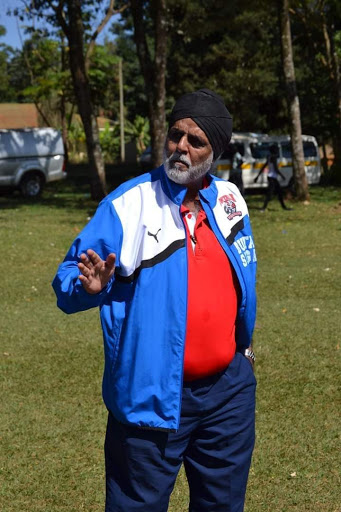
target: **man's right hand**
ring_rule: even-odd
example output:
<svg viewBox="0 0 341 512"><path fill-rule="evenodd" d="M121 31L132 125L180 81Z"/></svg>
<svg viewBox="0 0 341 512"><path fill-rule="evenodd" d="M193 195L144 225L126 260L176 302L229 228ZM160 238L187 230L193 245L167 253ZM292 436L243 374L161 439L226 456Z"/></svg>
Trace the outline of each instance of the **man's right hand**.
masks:
<svg viewBox="0 0 341 512"><path fill-rule="evenodd" d="M82 253L80 257L81 261L78 265L81 274L79 278L85 290L91 294L97 294L103 289L110 280L114 273L115 267L116 256L114 253L110 253L104 262L97 253L91 249L87 249L87 254Z"/></svg>

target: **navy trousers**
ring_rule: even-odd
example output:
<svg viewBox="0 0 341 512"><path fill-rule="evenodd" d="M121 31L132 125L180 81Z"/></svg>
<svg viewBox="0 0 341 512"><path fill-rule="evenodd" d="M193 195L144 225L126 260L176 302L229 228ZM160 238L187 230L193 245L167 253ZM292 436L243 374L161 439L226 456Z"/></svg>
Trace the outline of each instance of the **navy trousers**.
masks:
<svg viewBox="0 0 341 512"><path fill-rule="evenodd" d="M176 433L141 429L120 423L109 413L105 445L106 477L106 512L167 512L169 500L180 466L184 464L190 492L189 512L242 512L244 508L245 493L255 437L255 394L256 382L250 362L242 354L238 353L225 371L215 376L184 384L180 428Z"/></svg>

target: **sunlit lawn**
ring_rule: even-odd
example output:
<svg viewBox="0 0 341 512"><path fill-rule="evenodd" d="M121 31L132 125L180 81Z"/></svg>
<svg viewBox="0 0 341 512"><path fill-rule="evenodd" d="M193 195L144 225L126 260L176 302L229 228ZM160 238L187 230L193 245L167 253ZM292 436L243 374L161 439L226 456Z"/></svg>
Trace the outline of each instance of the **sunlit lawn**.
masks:
<svg viewBox="0 0 341 512"><path fill-rule="evenodd" d="M37 203L25 202L17 196L0 198L0 241L2 249L2 268L0 285L1 309L0 337L1 341L1 463L0 510L4 512L103 511L104 493L103 447L106 419L106 412L101 399L101 381L103 362L101 335L97 310L67 317L57 309L50 282L70 243L94 212L95 205L83 190L75 192L65 184L48 188ZM254 342L257 355L258 402L257 409L257 440L249 482L246 512L340 512L340 386L341 190L317 187L311 190L312 198L310 205L292 203L294 211L283 212L274 200L270 205L270 211L261 214L262 196L248 197L259 261L258 286L259 307ZM184 476L181 472L171 499L170 512L185 512L188 508L188 494Z"/></svg>

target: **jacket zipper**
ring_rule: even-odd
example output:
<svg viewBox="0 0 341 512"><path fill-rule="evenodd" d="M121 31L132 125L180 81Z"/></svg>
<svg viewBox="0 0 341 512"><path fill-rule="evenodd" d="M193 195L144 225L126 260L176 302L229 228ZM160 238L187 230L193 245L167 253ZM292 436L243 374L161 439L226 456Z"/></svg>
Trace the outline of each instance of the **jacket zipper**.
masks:
<svg viewBox="0 0 341 512"><path fill-rule="evenodd" d="M227 243L222 233L221 232L213 212L209 203L202 196L202 204L210 224L212 218L213 222L211 225L214 233L217 237L217 231L223 240L224 240L226 247L222 244L218 237L217 238L225 253L230 260L236 273L238 280L240 284L242 295L241 305L238 309L238 317L243 318L246 307L246 285L243 273L240 269L238 262L234 254L229 248ZM240 314L240 310L244 301L245 305L243 308L243 315ZM209 206L206 210L204 204ZM243 297L245 299L243 302Z"/></svg>
<svg viewBox="0 0 341 512"><path fill-rule="evenodd" d="M182 352L181 380L180 390L180 394L178 419L178 429L180 425L181 414L182 396L183 385L184 373L184 362L185 344L187 332L187 325L188 303L188 257L187 240L188 236L187 231L183 217L181 213L181 203L179 209L179 213L181 221L183 225L185 235L186 261L186 319L184 332Z"/></svg>

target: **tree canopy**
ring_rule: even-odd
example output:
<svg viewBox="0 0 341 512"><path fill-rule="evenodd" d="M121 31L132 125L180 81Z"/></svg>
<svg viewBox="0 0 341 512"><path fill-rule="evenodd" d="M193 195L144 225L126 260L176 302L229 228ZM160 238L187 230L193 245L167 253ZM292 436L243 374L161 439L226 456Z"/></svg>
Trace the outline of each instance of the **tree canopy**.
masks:
<svg viewBox="0 0 341 512"><path fill-rule="evenodd" d="M289 122L281 60L280 26L278 22L278 0L167 0L164 8L161 0L127 3L123 1L86 0L81 2L85 66L87 70L94 111L114 120L118 120L119 104L117 62L120 57L123 61L125 116L132 124L137 116L150 119L152 129L150 90L160 77L155 71L157 14L163 7L165 20L163 28L166 44L165 98L163 107L167 116L177 96L200 87L208 87L221 94L233 116L235 131L248 131L268 133L289 133ZM317 137L320 144L332 143L336 157L341 144L341 85L340 72L341 50L341 8L338 0L290 0L289 5L297 91L300 99L302 131ZM61 30L66 35L71 29L68 9L63 10L66 27L58 16L60 6L78 2L54 0L34 0L35 15L46 21L50 30L31 35L21 51L15 51L0 43L0 65L1 69L0 90L2 101L29 101L60 96L61 90L68 104L77 104L71 84L70 68L63 67ZM143 32L153 70L149 84L138 56L136 17L134 22L134 7L137 3L141 5ZM110 7L122 12L110 20L111 26L104 42L95 44L101 20L108 14ZM64 50L69 56L71 42L64 40ZM28 17L26 12L14 11L14 15ZM51 66L43 65L47 57ZM0 41L5 37L0 33Z"/></svg>

